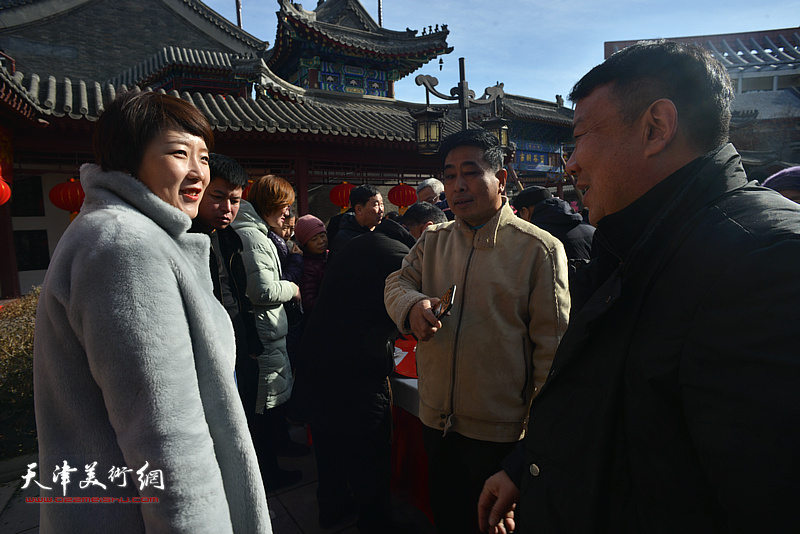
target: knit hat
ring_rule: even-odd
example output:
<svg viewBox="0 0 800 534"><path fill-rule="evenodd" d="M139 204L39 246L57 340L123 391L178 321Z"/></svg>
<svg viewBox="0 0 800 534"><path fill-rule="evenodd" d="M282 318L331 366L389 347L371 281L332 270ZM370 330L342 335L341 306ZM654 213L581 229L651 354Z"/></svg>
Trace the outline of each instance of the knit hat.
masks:
<svg viewBox="0 0 800 534"><path fill-rule="evenodd" d="M325 232L326 230L325 226L321 220L311 214L302 216L298 219L294 230L296 239L300 246L304 246L311 238L321 232Z"/></svg>
<svg viewBox="0 0 800 534"><path fill-rule="evenodd" d="M779 192L789 190L800 190L800 166L795 166L787 168L776 173L771 176L764 181L763 186Z"/></svg>

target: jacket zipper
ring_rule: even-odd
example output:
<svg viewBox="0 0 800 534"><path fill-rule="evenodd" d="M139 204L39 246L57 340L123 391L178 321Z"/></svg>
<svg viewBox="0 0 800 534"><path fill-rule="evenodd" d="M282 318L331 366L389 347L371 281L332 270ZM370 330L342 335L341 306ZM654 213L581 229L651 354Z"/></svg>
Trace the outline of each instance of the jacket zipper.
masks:
<svg viewBox="0 0 800 534"><path fill-rule="evenodd" d="M443 433L445 436L452 426L452 418L454 414L454 406L456 371L456 367L457 349L459 344L460 332L466 296L465 288L472 257L475 251L474 240L477 232L473 229L472 247L466 264L465 273L463 278L461 294L461 311L457 325L456 333L456 337L453 350L453 357L451 371L450 396L450 412L446 419Z"/></svg>

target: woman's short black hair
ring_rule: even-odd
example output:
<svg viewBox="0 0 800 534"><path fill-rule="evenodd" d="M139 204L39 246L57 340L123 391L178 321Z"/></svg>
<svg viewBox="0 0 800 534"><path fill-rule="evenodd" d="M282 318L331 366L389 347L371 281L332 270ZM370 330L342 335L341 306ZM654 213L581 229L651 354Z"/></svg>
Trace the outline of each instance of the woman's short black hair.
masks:
<svg viewBox="0 0 800 534"><path fill-rule="evenodd" d="M146 148L162 131L171 129L185 132L203 138L209 151L213 149L213 131L209 122L202 112L192 104L179 98L149 91L145 92L128 91L119 95L108 106L95 125L93 144L96 161L104 171L116 170L136 175Z"/></svg>

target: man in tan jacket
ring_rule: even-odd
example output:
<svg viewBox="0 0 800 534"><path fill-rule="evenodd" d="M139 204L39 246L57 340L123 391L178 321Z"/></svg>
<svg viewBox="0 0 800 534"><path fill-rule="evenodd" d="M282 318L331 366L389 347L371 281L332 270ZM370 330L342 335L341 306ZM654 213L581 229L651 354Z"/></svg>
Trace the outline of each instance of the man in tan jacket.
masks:
<svg viewBox="0 0 800 534"><path fill-rule="evenodd" d="M428 458L431 505L438 532L460 534L478 531L476 507L482 485L523 435L531 400L547 378L553 355L566 328L570 308L566 258L562 244L550 234L515 216L505 196L506 172L502 167L503 153L495 136L483 130L463 131L446 138L440 153L445 157L443 178L446 196L456 220L429 227L404 260L401 269L386 278L385 308L403 333L413 333L419 341L417 352L420 404L419 411ZM451 313L438 319L432 310L449 288L457 285Z"/></svg>

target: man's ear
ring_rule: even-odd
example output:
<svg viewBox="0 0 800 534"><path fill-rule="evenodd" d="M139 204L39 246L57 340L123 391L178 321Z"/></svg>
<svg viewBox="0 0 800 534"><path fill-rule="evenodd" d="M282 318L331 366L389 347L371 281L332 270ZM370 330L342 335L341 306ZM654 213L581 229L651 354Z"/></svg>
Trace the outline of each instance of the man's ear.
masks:
<svg viewBox="0 0 800 534"><path fill-rule="evenodd" d="M505 189L507 178L507 173L506 169L502 168L495 175L499 182L499 188L500 194L505 194Z"/></svg>
<svg viewBox="0 0 800 534"><path fill-rule="evenodd" d="M645 156L654 156L664 151L674 139L677 134L678 128L678 112L674 102L668 99L659 99L652 103L647 109L643 115L643 122L644 132L643 132L645 151Z"/></svg>

